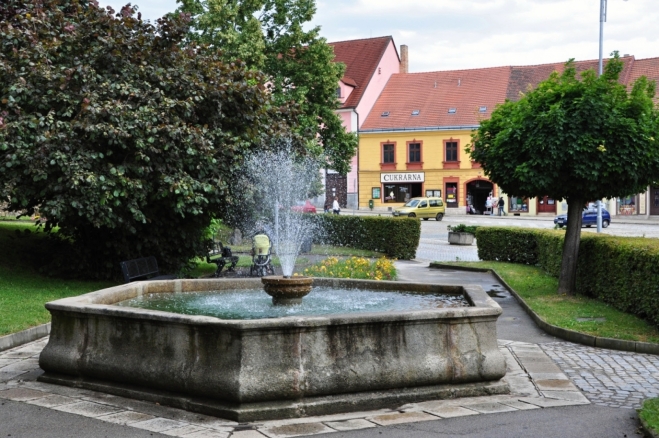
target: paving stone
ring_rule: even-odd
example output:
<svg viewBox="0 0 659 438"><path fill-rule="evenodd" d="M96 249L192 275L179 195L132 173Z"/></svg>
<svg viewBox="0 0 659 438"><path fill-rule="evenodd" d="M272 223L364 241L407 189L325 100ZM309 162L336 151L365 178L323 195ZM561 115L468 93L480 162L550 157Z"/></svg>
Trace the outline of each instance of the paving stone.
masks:
<svg viewBox="0 0 659 438"><path fill-rule="evenodd" d="M27 400L26 403L44 407L52 407L78 402L78 399L64 396L56 395L45 395L47 396L35 399Z"/></svg>
<svg viewBox="0 0 659 438"><path fill-rule="evenodd" d="M185 435L186 438L227 438L230 436L230 432L223 432L209 429L205 429ZM166 431L160 433L166 433Z"/></svg>
<svg viewBox="0 0 659 438"><path fill-rule="evenodd" d="M132 411L122 411L116 413L99 417L97 418L100 420L112 423L121 424L125 425L141 421L149 420L155 418L151 415L146 414Z"/></svg>
<svg viewBox="0 0 659 438"><path fill-rule="evenodd" d="M538 373L530 372L529 374L531 378L535 381L540 380L569 380L567 376L563 373Z"/></svg>
<svg viewBox="0 0 659 438"><path fill-rule="evenodd" d="M558 391L558 390L571 391L577 391L578 389L568 380L534 380L535 385L542 391L549 391L553 390Z"/></svg>
<svg viewBox="0 0 659 438"><path fill-rule="evenodd" d="M154 418L149 420L141 421L130 424L130 426L155 432L161 432L165 431L169 429L179 428L188 425L185 423L181 422L164 418Z"/></svg>
<svg viewBox="0 0 659 438"><path fill-rule="evenodd" d="M479 403L477 404L466 404L462 405L462 407L479 412L486 414L495 413L508 412L517 411L513 407L498 403Z"/></svg>
<svg viewBox="0 0 659 438"><path fill-rule="evenodd" d="M434 408L423 409L427 412L442 418L450 418L466 416L473 415L478 415L479 413L475 411L458 406L438 406Z"/></svg>
<svg viewBox="0 0 659 438"><path fill-rule="evenodd" d="M0 371L0 382L6 382L17 379L19 376L24 375L28 373L28 371L24 370L23 371L17 370L13 371Z"/></svg>
<svg viewBox="0 0 659 438"><path fill-rule="evenodd" d="M419 422L437 420L437 416L422 412L405 412L401 413L394 413L375 416L367 418L367 420L379 425L384 426L395 424Z"/></svg>
<svg viewBox="0 0 659 438"><path fill-rule="evenodd" d="M508 401L503 401L499 403L501 403L514 408L518 410L524 410L539 409L540 407L538 406L523 402L516 400L512 400Z"/></svg>
<svg viewBox="0 0 659 438"><path fill-rule="evenodd" d="M171 436L187 436L191 434L203 431L209 431L209 429L204 428L200 426L192 425L187 425L182 427L170 429L160 432L160 433Z"/></svg>
<svg viewBox="0 0 659 438"><path fill-rule="evenodd" d="M555 407L567 406L571 406L576 404L580 404L582 403L572 401L555 399L545 398L543 397L539 398L523 397L518 400L524 402L531 404L544 408Z"/></svg>
<svg viewBox="0 0 659 438"><path fill-rule="evenodd" d="M353 419L349 420L329 422L325 422L326 425L338 431L345 431L361 429L376 427L376 425L366 420L362 419Z"/></svg>
<svg viewBox="0 0 659 438"><path fill-rule="evenodd" d="M576 392L570 391L542 391L543 395L548 398L550 398L580 402L585 403L583 404L588 404L589 402L588 398L581 393L577 391Z"/></svg>
<svg viewBox="0 0 659 438"><path fill-rule="evenodd" d="M312 423L292 424L272 427L261 430L266 436L273 438L281 438L328 433L336 431L321 423L315 422L317 423Z"/></svg>
<svg viewBox="0 0 659 438"><path fill-rule="evenodd" d="M6 366L14 363L18 361L15 359L0 359L0 369L1 369Z"/></svg>
<svg viewBox="0 0 659 438"><path fill-rule="evenodd" d="M121 411L122 409L112 406L84 401L81 401L76 403L62 405L53 407L53 409L65 412L67 412L88 417L97 417L114 413Z"/></svg>
<svg viewBox="0 0 659 438"><path fill-rule="evenodd" d="M241 431L236 431L231 434L231 438L265 438L265 435L256 430L239 430Z"/></svg>
<svg viewBox="0 0 659 438"><path fill-rule="evenodd" d="M8 399L15 401L25 401L44 397L50 395L50 394L43 392L34 390L27 388L12 388L4 391L0 391L0 398Z"/></svg>

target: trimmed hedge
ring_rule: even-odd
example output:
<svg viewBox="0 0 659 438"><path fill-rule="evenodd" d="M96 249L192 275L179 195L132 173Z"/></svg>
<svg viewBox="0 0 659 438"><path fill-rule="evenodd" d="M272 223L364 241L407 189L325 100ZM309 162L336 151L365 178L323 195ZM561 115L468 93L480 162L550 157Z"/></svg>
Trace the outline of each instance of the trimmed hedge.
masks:
<svg viewBox="0 0 659 438"><path fill-rule="evenodd" d="M659 327L659 239L639 238L587 234L581 236L576 283L577 293L587 296L597 298L624 312L631 313L646 319ZM539 266L553 276L558 277L561 263L564 232L558 231L492 227L478 229L476 234L479 257L483 260L505 261Z"/></svg>
<svg viewBox="0 0 659 438"><path fill-rule="evenodd" d="M310 220L314 221L319 231L316 236L314 243L319 243L340 246L349 246L355 248L383 252L387 257L399 259L414 259L419 243L421 228L419 219L410 218L402 218L384 217L319 214L310 216Z"/></svg>

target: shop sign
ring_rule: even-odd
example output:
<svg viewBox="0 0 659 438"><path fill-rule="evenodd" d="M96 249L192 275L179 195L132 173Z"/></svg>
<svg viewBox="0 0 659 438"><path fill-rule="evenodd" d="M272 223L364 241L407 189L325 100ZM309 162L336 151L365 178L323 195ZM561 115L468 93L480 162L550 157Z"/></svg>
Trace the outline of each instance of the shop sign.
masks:
<svg viewBox="0 0 659 438"><path fill-rule="evenodd" d="M425 172L417 172L411 173L381 173L381 183L419 183L424 182L425 178Z"/></svg>

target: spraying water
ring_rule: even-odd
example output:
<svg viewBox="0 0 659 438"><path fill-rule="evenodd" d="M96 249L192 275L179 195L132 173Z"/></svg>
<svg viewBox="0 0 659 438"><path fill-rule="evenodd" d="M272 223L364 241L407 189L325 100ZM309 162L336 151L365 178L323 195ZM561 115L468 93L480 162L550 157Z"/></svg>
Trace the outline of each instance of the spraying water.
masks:
<svg viewBox="0 0 659 438"><path fill-rule="evenodd" d="M246 169L251 178L254 185L254 192L260 200L257 204L257 208L261 216L261 224L272 240L274 251L279 258L284 277L290 277L293 273L295 262L304 240L312 238L314 227L311 221L305 219L302 213L294 209L299 203L307 198L312 184L318 173L318 166L316 162L310 159L296 157L289 148L284 148L278 151L266 151L255 154L248 160Z"/></svg>

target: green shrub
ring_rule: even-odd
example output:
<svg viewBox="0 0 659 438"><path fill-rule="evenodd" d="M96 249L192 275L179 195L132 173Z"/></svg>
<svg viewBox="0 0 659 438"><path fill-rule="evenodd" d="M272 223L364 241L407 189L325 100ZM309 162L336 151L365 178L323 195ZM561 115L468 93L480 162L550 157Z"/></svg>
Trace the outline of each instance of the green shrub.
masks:
<svg viewBox="0 0 659 438"><path fill-rule="evenodd" d="M448 225L447 228L449 232L459 232L475 234L477 229L480 227L476 226L469 226L463 223L454 226Z"/></svg>
<svg viewBox="0 0 659 438"><path fill-rule="evenodd" d="M576 286L578 294L599 299L622 311L634 314L645 319L659 327L659 239L636 238L588 234L582 236L579 251ZM482 260L505 261L539 266L551 275L558 277L560 270L564 233L558 231L511 228L488 227L479 229L476 234L479 256Z"/></svg>
<svg viewBox="0 0 659 438"><path fill-rule="evenodd" d="M309 220L314 221L319 231L313 243L340 246L349 246L355 248L376 251L386 254L388 258L403 259L411 259L415 257L420 238L420 220L412 218L404 218L361 216L320 214L316 215L309 215Z"/></svg>
<svg viewBox="0 0 659 438"><path fill-rule="evenodd" d="M533 230L526 230L518 228L482 227L476 231L476 235L478 250L478 255L481 260L487 260L536 265L538 261L538 253L536 237Z"/></svg>

